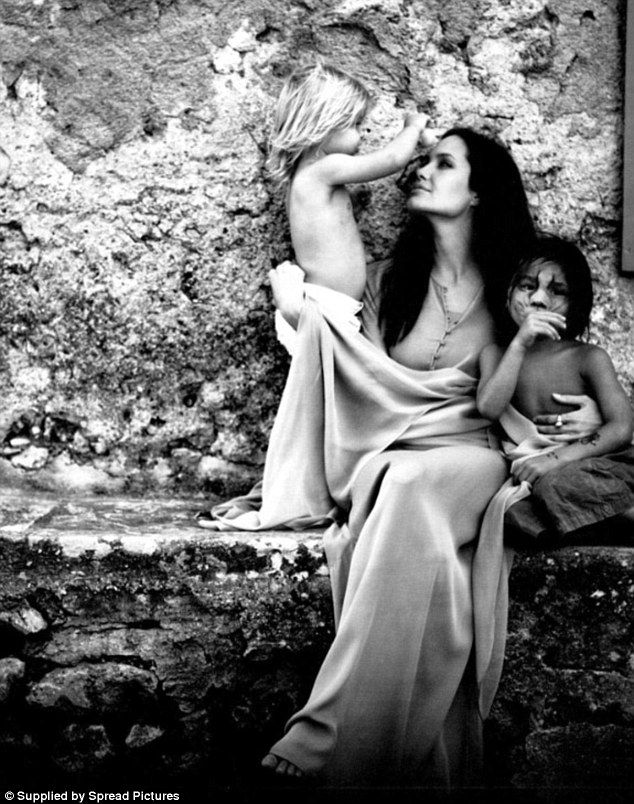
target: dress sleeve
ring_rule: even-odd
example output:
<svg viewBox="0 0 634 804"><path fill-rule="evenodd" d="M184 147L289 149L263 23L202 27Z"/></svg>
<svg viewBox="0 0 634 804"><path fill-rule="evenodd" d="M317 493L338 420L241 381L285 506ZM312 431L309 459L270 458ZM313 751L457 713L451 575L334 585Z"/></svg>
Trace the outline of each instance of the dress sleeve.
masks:
<svg viewBox="0 0 634 804"><path fill-rule="evenodd" d="M381 280L385 270L389 267L389 261L385 260L367 264L367 279L365 291L362 300L364 305L361 312L362 332L372 343L382 350L386 351L378 319L380 299L380 288Z"/></svg>

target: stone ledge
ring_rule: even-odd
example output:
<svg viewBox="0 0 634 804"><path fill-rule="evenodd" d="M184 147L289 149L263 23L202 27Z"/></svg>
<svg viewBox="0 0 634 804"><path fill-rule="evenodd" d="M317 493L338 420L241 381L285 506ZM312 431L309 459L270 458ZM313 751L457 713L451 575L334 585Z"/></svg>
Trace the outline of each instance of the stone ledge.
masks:
<svg viewBox="0 0 634 804"><path fill-rule="evenodd" d="M332 636L332 610L320 532L213 533L196 527L192 520L200 501L32 496L0 493L0 747L13 777L78 784L105 780L166 785L195 780L217 789L256 781L257 759L305 697ZM491 786L525 790L553 801L553 790L581 786L594 792L631 787L634 740L634 659L632 617L634 550L586 547L518 557L512 574L509 633L505 673L487 729L488 775Z"/></svg>
<svg viewBox="0 0 634 804"><path fill-rule="evenodd" d="M94 557L103 559L117 550L130 555L152 555L158 553L172 553L194 542L202 548L212 550L219 546L235 548L237 553L251 546L259 556L277 553L287 556L292 555L300 545L313 553L320 548L322 530L297 532L278 530L251 534L242 532L218 533L197 527L194 515L204 507L203 501L189 499L141 498L103 496L59 496L12 489L0 491L0 538L27 546L28 550L37 552L37 545L49 542L57 545L60 556L68 558Z"/></svg>

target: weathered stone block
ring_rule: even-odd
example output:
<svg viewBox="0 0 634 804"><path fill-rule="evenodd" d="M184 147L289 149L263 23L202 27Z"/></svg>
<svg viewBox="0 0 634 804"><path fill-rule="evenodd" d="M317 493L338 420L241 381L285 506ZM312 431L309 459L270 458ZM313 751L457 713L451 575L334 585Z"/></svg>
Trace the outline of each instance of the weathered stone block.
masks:
<svg viewBox="0 0 634 804"><path fill-rule="evenodd" d="M531 768L530 772L513 776L513 781L517 786L541 789L564 788L588 792L594 788L600 796L602 791L631 789L634 782L632 759L634 752L634 729L613 725L590 725L586 723L577 723L571 725L533 732L526 740L527 755Z"/></svg>
<svg viewBox="0 0 634 804"><path fill-rule="evenodd" d="M621 747L615 756L627 757L627 748L633 738L634 678L632 672L634 637L632 614L634 554L630 548L582 548L519 556L511 575L509 629L502 680L487 727L489 762L495 776L520 787L544 789L576 787L625 789L631 782L634 766L631 752L617 773L613 771L613 737ZM547 746L552 744L552 756L549 762Z"/></svg>
<svg viewBox="0 0 634 804"><path fill-rule="evenodd" d="M10 701L12 697L16 695L20 685L24 678L25 670L25 665L23 661L14 657L0 658L0 707Z"/></svg>
<svg viewBox="0 0 634 804"><path fill-rule="evenodd" d="M0 624L4 624L22 635L35 634L45 630L48 626L46 621L39 612L28 605L24 604L8 610L0 611Z"/></svg>
<svg viewBox="0 0 634 804"><path fill-rule="evenodd" d="M258 758L279 735L287 718L303 704L334 632L330 592L319 532L213 533L192 525L195 502L98 498L63 501L5 493L0 526L0 608L18 607L26 602L48 622L47 630L21 634L8 663L11 693L4 706L0 745L18 779L35 767L40 777L69 785L79 779L164 786L191 783L208 790L259 789ZM634 551L623 548L570 548L547 554L518 555L512 572L508 643L501 685L486 730L487 794L502 790L515 799L555 801L572 789L620 802L631 783L634 724L632 610ZM18 677L23 662L25 687Z"/></svg>
<svg viewBox="0 0 634 804"><path fill-rule="evenodd" d="M111 662L97 665L80 664L74 667L52 670L36 683L30 685L26 698L27 705L43 712L68 714L75 717L83 715L98 716L117 716L122 709L130 712L151 711L155 704L158 681L150 672L129 665Z"/></svg>
<svg viewBox="0 0 634 804"><path fill-rule="evenodd" d="M51 757L55 765L63 771L79 779L84 778L86 773L93 773L102 769L104 765L111 764L114 757L114 750L103 725L85 725L78 723L72 723L63 729L58 739L52 746Z"/></svg>
<svg viewBox="0 0 634 804"><path fill-rule="evenodd" d="M156 743L165 733L163 729L145 724L134 724L125 740L126 746L131 750L138 751Z"/></svg>

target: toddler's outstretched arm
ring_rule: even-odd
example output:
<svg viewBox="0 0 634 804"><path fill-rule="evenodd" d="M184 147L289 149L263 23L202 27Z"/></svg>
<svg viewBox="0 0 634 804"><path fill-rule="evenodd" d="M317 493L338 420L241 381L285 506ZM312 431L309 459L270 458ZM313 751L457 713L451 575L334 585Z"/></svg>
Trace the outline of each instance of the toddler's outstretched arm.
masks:
<svg viewBox="0 0 634 804"><path fill-rule="evenodd" d="M422 137L425 145L433 144L433 135L429 132L423 135L430 117L421 113L410 113L405 116L403 129L394 139L381 149L367 154L353 155L338 153L328 154L313 164L310 169L318 179L332 186L369 181L381 178L403 170L412 157L419 141Z"/></svg>

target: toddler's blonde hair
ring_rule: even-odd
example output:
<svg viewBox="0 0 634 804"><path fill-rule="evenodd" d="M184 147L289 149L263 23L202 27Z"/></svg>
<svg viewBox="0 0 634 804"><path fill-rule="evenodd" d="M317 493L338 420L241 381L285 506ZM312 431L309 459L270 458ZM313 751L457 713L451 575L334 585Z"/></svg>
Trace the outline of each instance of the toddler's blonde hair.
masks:
<svg viewBox="0 0 634 804"><path fill-rule="evenodd" d="M282 184L290 180L303 153L309 148L319 145L335 130L356 125L368 112L372 104L372 98L364 84L353 76L331 65L320 62L313 65L296 69L285 81L278 100L269 145L268 169L272 178Z"/></svg>

